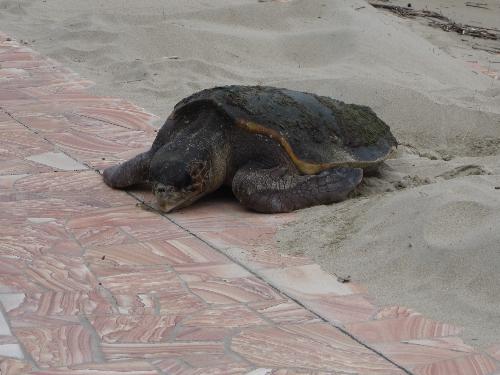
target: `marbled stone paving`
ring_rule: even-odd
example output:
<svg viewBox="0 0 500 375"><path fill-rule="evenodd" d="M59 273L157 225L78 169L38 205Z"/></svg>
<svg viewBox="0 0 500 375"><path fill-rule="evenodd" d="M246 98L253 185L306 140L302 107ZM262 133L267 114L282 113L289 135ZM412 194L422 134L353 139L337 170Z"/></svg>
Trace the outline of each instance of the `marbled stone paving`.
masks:
<svg viewBox="0 0 500 375"><path fill-rule="evenodd" d="M92 84L58 64L0 34L0 371L1 375L98 374L118 375L189 374L247 374L251 375L350 374L486 375L500 373L498 345L481 354L460 340L460 328L431 320L404 307L377 307L361 285L341 283L305 257L278 254L271 241L278 225L292 219L293 215L264 215L248 212L226 197L207 200L181 212L165 216L136 204L151 199L150 194L139 190L129 193L111 190L103 184L98 171L147 149L154 137L153 116L123 99L90 96L86 89Z"/></svg>

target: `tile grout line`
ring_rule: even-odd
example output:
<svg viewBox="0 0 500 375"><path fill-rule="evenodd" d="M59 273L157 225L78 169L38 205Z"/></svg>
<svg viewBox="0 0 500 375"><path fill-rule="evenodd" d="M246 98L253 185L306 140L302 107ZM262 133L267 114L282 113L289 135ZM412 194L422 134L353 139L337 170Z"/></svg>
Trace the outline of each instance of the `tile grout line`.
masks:
<svg viewBox="0 0 500 375"><path fill-rule="evenodd" d="M318 313L304 305L301 301L276 287L256 272L252 270L236 259L234 259L212 244L199 236L187 228L186 228L164 213L159 211L155 208L137 197L134 194L127 191L127 194L145 205L150 209L185 231L225 257L236 264L237 264L246 270L251 274L271 287L278 292L283 294L306 310L316 316L322 321L329 324L356 342L384 359L406 373L408 375L416 375L410 371L389 358L381 352L365 343L350 333L345 329L329 321ZM100 174L97 170L96 172Z"/></svg>
<svg viewBox="0 0 500 375"><path fill-rule="evenodd" d="M98 171L89 164L87 162L81 161L74 157L66 151L58 147L57 143L52 142L52 141L40 134L40 132L36 131L28 125L23 123L19 120L12 114L6 109L0 105L0 110L6 114L14 121L24 127L32 133L41 138L47 142L51 145L58 151L62 153L74 161L83 165L89 170L94 171Z"/></svg>
<svg viewBox="0 0 500 375"><path fill-rule="evenodd" d="M95 328L91 323L88 318L85 314L77 315L80 324L90 335L90 349L92 361L96 363L105 363L106 359L101 347L102 340Z"/></svg>

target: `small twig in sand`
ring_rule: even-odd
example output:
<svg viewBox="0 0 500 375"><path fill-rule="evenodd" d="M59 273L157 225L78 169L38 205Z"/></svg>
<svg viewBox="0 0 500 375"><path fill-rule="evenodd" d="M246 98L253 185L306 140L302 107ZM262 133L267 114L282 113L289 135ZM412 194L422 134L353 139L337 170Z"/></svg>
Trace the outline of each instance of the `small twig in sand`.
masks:
<svg viewBox="0 0 500 375"><path fill-rule="evenodd" d="M481 3L471 2L469 1L464 4L469 7L473 7L485 9L489 9L486 5L488 4L486 3Z"/></svg>
<svg viewBox="0 0 500 375"><path fill-rule="evenodd" d="M144 79L136 79L138 80L133 80L118 82L121 83L125 84L137 82L144 81Z"/></svg>
<svg viewBox="0 0 500 375"><path fill-rule="evenodd" d="M458 23L452 22L454 21L443 23L430 20L429 25L435 27L441 28L443 30L448 32L453 31L459 34L463 35L467 35L479 38L493 40L498 40L498 35L491 32L481 27L472 26L468 25L463 25Z"/></svg>
<svg viewBox="0 0 500 375"><path fill-rule="evenodd" d="M485 47L478 45L472 45L471 47L472 49L481 50L494 54L500 54L500 48L490 47Z"/></svg>

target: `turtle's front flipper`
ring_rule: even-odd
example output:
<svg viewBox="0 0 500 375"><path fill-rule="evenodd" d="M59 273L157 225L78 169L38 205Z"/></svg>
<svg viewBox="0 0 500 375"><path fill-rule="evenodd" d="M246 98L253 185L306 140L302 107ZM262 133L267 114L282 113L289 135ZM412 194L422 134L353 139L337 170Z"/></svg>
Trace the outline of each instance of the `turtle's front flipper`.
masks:
<svg viewBox="0 0 500 375"><path fill-rule="evenodd" d="M110 187L119 189L123 188L144 182L148 179L149 172L149 168L151 160L152 152L148 151L137 156L121 164L109 167L103 171L103 181Z"/></svg>
<svg viewBox="0 0 500 375"><path fill-rule="evenodd" d="M320 204L328 204L344 200L347 196L361 181L363 174L362 168L338 168L326 170L316 175L299 175L291 174L285 169L261 169L247 166L237 171L233 179L232 188L235 195L243 205L256 211L268 213L288 212L298 209Z"/></svg>

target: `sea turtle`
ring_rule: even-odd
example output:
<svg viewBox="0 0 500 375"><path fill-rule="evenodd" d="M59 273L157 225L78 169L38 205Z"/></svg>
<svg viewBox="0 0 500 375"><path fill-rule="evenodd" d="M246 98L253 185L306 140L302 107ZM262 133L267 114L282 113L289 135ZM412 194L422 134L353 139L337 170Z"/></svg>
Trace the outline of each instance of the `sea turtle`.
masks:
<svg viewBox="0 0 500 375"><path fill-rule="evenodd" d="M114 188L123 188L146 181L151 183L160 208L167 212L191 205L195 201L225 184L231 186L235 196L245 206L256 211L269 213L286 212L310 206L341 201L359 184L365 171L373 169L386 159L397 143L389 128L369 107L345 103L328 97L280 88L261 86L225 86L200 91L180 101L157 135L151 149L122 164L107 168L102 175L106 184Z"/></svg>

